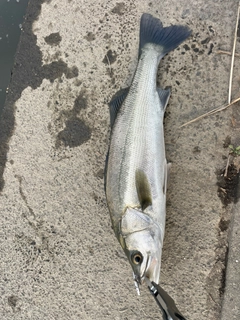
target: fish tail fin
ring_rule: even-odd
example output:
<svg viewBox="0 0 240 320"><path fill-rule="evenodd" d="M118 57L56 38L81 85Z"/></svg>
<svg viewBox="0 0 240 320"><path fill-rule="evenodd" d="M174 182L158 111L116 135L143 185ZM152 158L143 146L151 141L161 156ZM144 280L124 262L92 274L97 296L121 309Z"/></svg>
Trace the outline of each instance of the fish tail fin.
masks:
<svg viewBox="0 0 240 320"><path fill-rule="evenodd" d="M170 51L174 49L182 42L190 36L191 30L186 26L175 25L167 27L163 27L162 23L159 19L155 18L150 14L144 13L141 18L140 27L140 38L139 53L139 57L140 57L142 50L145 45L149 43L155 44L159 50L160 58L161 58Z"/></svg>

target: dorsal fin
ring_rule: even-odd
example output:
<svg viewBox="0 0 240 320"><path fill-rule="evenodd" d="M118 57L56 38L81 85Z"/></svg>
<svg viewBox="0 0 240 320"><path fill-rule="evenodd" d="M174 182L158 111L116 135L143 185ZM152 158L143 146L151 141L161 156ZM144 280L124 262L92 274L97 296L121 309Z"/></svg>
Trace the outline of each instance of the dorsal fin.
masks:
<svg viewBox="0 0 240 320"><path fill-rule="evenodd" d="M117 116L118 112L126 97L129 91L129 88L126 88L119 90L113 97L109 104L110 116L110 120L111 128L113 128L114 123Z"/></svg>
<svg viewBox="0 0 240 320"><path fill-rule="evenodd" d="M152 201L151 190L149 182L147 177L143 170L137 169L135 175L135 181L138 197L142 210L145 210L148 206L152 205Z"/></svg>

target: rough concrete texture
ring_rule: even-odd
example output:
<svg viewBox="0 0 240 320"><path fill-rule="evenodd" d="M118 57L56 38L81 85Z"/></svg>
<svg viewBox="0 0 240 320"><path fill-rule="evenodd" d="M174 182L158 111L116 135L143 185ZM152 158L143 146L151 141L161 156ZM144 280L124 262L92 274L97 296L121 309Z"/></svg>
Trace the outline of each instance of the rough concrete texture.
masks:
<svg viewBox="0 0 240 320"><path fill-rule="evenodd" d="M240 273L240 241L239 231L240 227L240 220L239 207L235 206L231 223L231 234L229 244L229 249L227 270L226 281L226 285L223 304L222 309L221 319L232 319L236 320L240 319L240 299L239 295Z"/></svg>
<svg viewBox="0 0 240 320"><path fill-rule="evenodd" d="M187 24L192 30L192 36L176 50L165 57L161 63L158 80L161 87L172 86L172 92L165 118L166 151L168 160L172 162L171 177L168 190L166 233L162 261L161 284L175 300L183 314L189 319L219 319L225 280L225 268L227 257L227 237L232 211L233 194L224 205L220 199L227 188L217 182L221 180L229 149L222 146L230 138L234 144L239 131L239 114L234 114L236 106L180 129L180 125L203 113L226 103L231 56L217 54L218 49L231 50L235 24L237 5L236 1L171 0L161 1L85 1L71 0L34 1L30 1L29 9L16 59L12 82L1 125L1 159L2 173L1 214L0 279L1 301L0 310L1 320L37 319L161 319L160 311L146 288L142 288L142 295L138 297L134 288L130 266L112 232L103 187L103 171L109 136L109 118L107 102L117 90L130 84L137 62L139 23L142 12L148 12L160 18L164 24ZM239 304L234 300L239 293L239 279L231 279L231 270L229 266L227 282L231 282L235 292L231 297L233 306L239 310ZM234 80L233 99L239 96L239 73L236 66ZM240 261L238 248L231 252L231 258ZM239 220L237 207L235 203L235 221ZM235 275L239 269L235 265Z"/></svg>
<svg viewBox="0 0 240 320"><path fill-rule="evenodd" d="M240 214L239 205L237 202L232 209L231 221L229 231L229 248L226 277L226 283L223 303L222 308L221 320L230 319L236 320L240 319L240 231ZM235 146L240 145L240 137L239 133L240 127L240 114L239 107L236 106L233 110L231 119L233 124L233 130L232 134L234 138L234 142ZM235 157L233 161L236 168L240 168L240 157ZM239 72L239 68L236 73L235 71L236 77L234 83L236 87ZM239 197L240 195L240 190L238 186L236 196ZM237 50L239 53L240 47L239 41L237 44ZM239 175L237 178L239 184Z"/></svg>

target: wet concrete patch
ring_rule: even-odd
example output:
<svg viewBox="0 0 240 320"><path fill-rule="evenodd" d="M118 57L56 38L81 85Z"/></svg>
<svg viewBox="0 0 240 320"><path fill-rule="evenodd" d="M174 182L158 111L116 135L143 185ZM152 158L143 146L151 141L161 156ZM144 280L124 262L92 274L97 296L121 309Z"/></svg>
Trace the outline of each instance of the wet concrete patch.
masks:
<svg viewBox="0 0 240 320"><path fill-rule="evenodd" d="M11 73L14 62L15 56L19 41L22 29L22 26L27 8L29 0L13 1L2 0L0 3L0 68L1 72L0 83L0 117L1 115L7 93L11 77Z"/></svg>
<svg viewBox="0 0 240 320"><path fill-rule="evenodd" d="M86 90L82 90L78 96L75 100L74 104L74 108L73 108L72 112L75 114L79 113L81 109L86 109L87 107L87 99L85 91Z"/></svg>
<svg viewBox="0 0 240 320"><path fill-rule="evenodd" d="M65 122L65 128L57 134L56 145L56 149L62 145L67 146L71 148L79 146L89 140L91 136L91 128L80 118L79 114L81 110L86 109L88 104L87 95L85 89L82 89L76 99L75 99L73 108L69 111L63 111L60 115L60 117L63 117Z"/></svg>
<svg viewBox="0 0 240 320"><path fill-rule="evenodd" d="M62 142L66 148L66 146L67 146L71 148L76 147L82 144L90 139L91 135L91 131L89 127L80 119L76 118L73 118L66 121L66 125L65 129L60 132L59 133L57 137L56 147L58 147L61 143Z"/></svg>
<svg viewBox="0 0 240 320"><path fill-rule="evenodd" d="M42 67L42 54L40 48L36 45L37 39L32 30L32 24L38 17L41 11L41 6L44 2L48 2L50 1L39 0L38 2L30 1L25 21L23 25L24 34L20 37L20 43L17 52L12 74L12 77L9 89L9 93L6 99L5 106L0 121L0 191L3 189L4 185L3 173L7 159L7 153L9 148L8 144L14 130L15 122L15 103L20 97L23 90L29 86L35 89L40 86L44 78L54 81L54 79L58 78L65 74L67 78L78 77L78 71L77 67L69 68L66 63L61 60L53 62Z"/></svg>
<svg viewBox="0 0 240 320"><path fill-rule="evenodd" d="M55 61L54 61L51 63L42 67L42 70L41 75L44 77L41 79L45 79L44 78L49 80L52 82L56 79L61 77L64 73L66 77L66 78L71 79L69 78L77 77L78 75L78 68L76 67L69 68L65 62L60 59L61 60Z"/></svg>
<svg viewBox="0 0 240 320"><path fill-rule="evenodd" d="M44 39L46 43L52 46L56 46L57 45L61 42L62 38L59 33L58 31L57 33L53 33L46 37Z"/></svg>

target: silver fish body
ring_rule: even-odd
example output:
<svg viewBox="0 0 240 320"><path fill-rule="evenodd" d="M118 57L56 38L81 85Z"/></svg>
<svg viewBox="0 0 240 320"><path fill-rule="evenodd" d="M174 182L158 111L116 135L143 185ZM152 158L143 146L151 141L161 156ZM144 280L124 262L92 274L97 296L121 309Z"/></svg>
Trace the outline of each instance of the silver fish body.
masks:
<svg viewBox="0 0 240 320"><path fill-rule="evenodd" d="M114 232L127 256L132 267L137 281L141 284L146 276L150 281L159 282L161 259L165 225L166 207L166 190L168 166L165 155L165 150L163 120L165 109L169 99L170 91L161 89L156 87L156 80L158 65L162 57L170 50L175 47L190 34L188 28L179 26L164 28L159 20L145 13L141 18L140 37L140 52L138 66L131 85L125 92L110 103L112 128L106 175L106 195Z"/></svg>

